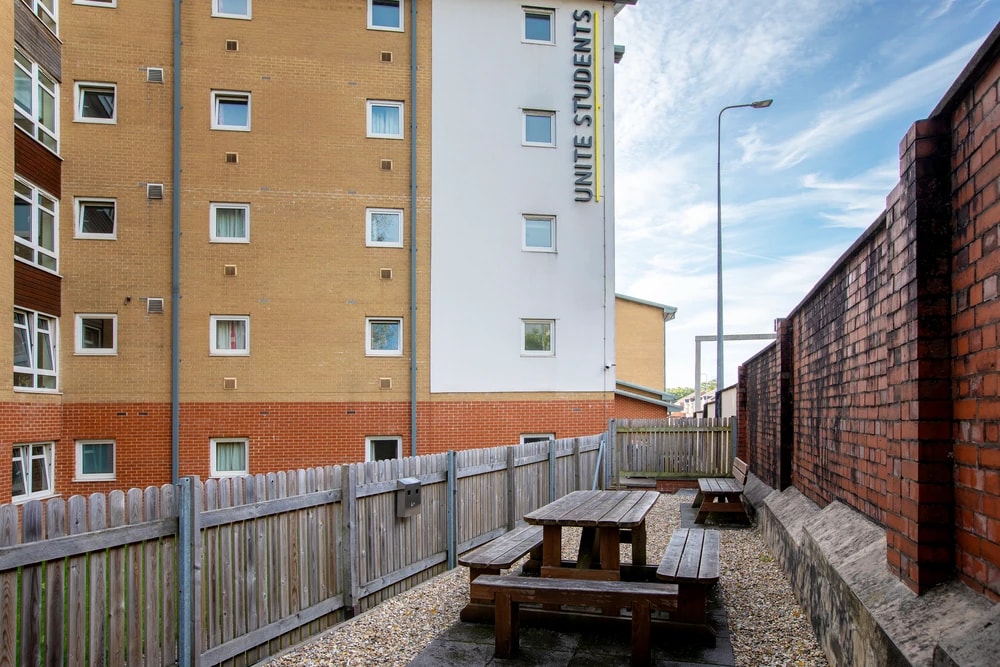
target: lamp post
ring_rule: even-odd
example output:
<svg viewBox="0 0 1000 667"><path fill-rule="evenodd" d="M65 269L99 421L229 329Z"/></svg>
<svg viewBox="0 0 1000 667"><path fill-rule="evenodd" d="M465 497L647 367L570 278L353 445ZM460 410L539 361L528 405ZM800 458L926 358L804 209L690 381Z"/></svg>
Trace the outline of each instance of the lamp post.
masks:
<svg viewBox="0 0 1000 667"><path fill-rule="evenodd" d="M717 127L717 340L717 379L715 409L715 418L720 418L722 414L721 393L724 387L724 359L723 304L722 251L721 180L721 121L723 112L730 109L747 107L757 109L769 107L772 103L773 99L766 99L743 104L725 106L719 111Z"/></svg>

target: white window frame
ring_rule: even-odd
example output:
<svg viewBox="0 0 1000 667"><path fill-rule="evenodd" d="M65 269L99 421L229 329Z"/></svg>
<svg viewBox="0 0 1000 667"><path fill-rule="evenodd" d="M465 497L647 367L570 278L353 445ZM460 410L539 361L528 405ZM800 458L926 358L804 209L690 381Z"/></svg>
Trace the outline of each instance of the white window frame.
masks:
<svg viewBox="0 0 1000 667"><path fill-rule="evenodd" d="M76 440L76 450L75 473L74 481L108 481L116 479L116 442L112 439L87 439L87 440ZM89 445L110 445L112 453L111 459L112 467L111 472L89 473L84 472L83 468L84 458L83 451L84 447Z"/></svg>
<svg viewBox="0 0 1000 667"><path fill-rule="evenodd" d="M73 0L72 4L79 5L112 8L117 7L117 0Z"/></svg>
<svg viewBox="0 0 1000 667"><path fill-rule="evenodd" d="M79 197L74 200L74 219L75 238L84 239L113 240L117 240L117 204L116 199L110 198L86 197ZM112 217L113 228L110 233L106 233L88 232L84 231L84 208L91 205L104 207L106 205L110 204L113 211Z"/></svg>
<svg viewBox="0 0 1000 667"><path fill-rule="evenodd" d="M220 243L249 243L250 239L250 203L212 202L210 205L210 241ZM221 209L236 209L244 211L244 233L242 237L230 237L217 235L217 212Z"/></svg>
<svg viewBox="0 0 1000 667"><path fill-rule="evenodd" d="M522 356L540 357L554 357L556 348L556 319L534 318L526 318L521 320L521 352ZM526 344L527 327L534 324L549 324L549 350L530 350L526 349Z"/></svg>
<svg viewBox="0 0 1000 667"><path fill-rule="evenodd" d="M211 129L230 131L237 131L250 132L252 124L252 106L251 93L246 91L213 90L211 93ZM245 126L239 125L228 125L222 124L219 120L219 104L225 101L245 101L247 108L247 121Z"/></svg>
<svg viewBox="0 0 1000 667"><path fill-rule="evenodd" d="M403 102L382 100L368 100L366 104L366 130L368 138L404 139L405 131L405 111ZM374 132L372 125L372 111L375 106L380 107L398 108L399 112L399 134L387 134Z"/></svg>
<svg viewBox="0 0 1000 667"><path fill-rule="evenodd" d="M556 147L556 132L555 113L554 111L538 109L522 109L522 145L536 147ZM528 117L548 117L550 124L550 132L551 140L547 142L530 141L528 138Z"/></svg>
<svg viewBox="0 0 1000 667"><path fill-rule="evenodd" d="M101 82L76 82L74 86L74 122L100 124L117 124L117 85L113 83ZM84 100L86 92L106 92L111 91L114 98L111 118L97 118L84 115Z"/></svg>
<svg viewBox="0 0 1000 667"><path fill-rule="evenodd" d="M367 317L365 323L365 334L366 356L402 356L403 352L403 319L391 317ZM372 346L372 324L385 324L393 323L397 325L399 330L398 341L398 345L396 349L374 349Z"/></svg>
<svg viewBox="0 0 1000 667"><path fill-rule="evenodd" d="M530 44L536 44L555 45L555 10L551 8L547 8L528 6L521 7L523 11L522 32L522 42ZM540 40L529 38L527 34L527 19L529 15L544 16L548 16L550 38L547 40Z"/></svg>
<svg viewBox="0 0 1000 667"><path fill-rule="evenodd" d="M211 356L250 356L250 317L239 315L212 315L210 318L210 352ZM217 327L221 322L240 321L244 322L246 335L245 348L236 349L220 348L217 347Z"/></svg>
<svg viewBox="0 0 1000 667"><path fill-rule="evenodd" d="M30 183L19 178L15 178L14 197L30 205L30 237L25 239L17 235L15 230L15 259L23 261L53 273L57 273L59 268L59 200ZM50 215L52 219L52 248L47 248L38 242L41 226L40 220L43 213ZM24 251L30 252L31 257L23 257L18 254L18 245ZM47 258L52 266L45 266L43 258ZM18 192L18 185L29 192Z"/></svg>
<svg viewBox="0 0 1000 667"><path fill-rule="evenodd" d="M117 315L112 313L77 313L75 317L75 354L80 355L105 356L112 356L117 355L117 338L118 334ZM84 320L111 320L111 347L85 347L85 331Z"/></svg>
<svg viewBox="0 0 1000 667"><path fill-rule="evenodd" d="M15 126L27 133L52 152L58 154L59 144L59 83L27 55L15 47L14 67L27 77L31 87L31 109L27 109L19 105L15 94L14 106L15 116ZM42 95L46 95L52 98L53 111L52 126L48 127L41 121Z"/></svg>
<svg viewBox="0 0 1000 667"><path fill-rule="evenodd" d="M31 9L32 11L52 33L58 36L58 0L23 0Z"/></svg>
<svg viewBox="0 0 1000 667"><path fill-rule="evenodd" d="M532 442L537 442L555 440L555 433L524 433L520 435L520 445L528 444Z"/></svg>
<svg viewBox="0 0 1000 667"><path fill-rule="evenodd" d="M366 246L373 247L392 247L403 248L403 232L404 226L403 213L403 209L373 208L366 208ZM399 241L393 242L377 241L373 239L373 214L393 214L397 216L398 236Z"/></svg>
<svg viewBox="0 0 1000 667"><path fill-rule="evenodd" d="M212 0L212 16L215 17L248 20L252 19L252 0L246 0L247 5L246 14L225 13L220 7L220 0Z"/></svg>
<svg viewBox="0 0 1000 667"><path fill-rule="evenodd" d="M32 499L49 497L55 495L54 465L55 451L55 442L16 443L12 447L12 462L20 461L25 491L23 494L13 495L13 470L12 474L12 502L16 504ZM47 488L40 491L31 491L33 470L32 461L38 458L43 459L47 478ZM34 446L43 448L41 455L36 454L33 450Z"/></svg>
<svg viewBox="0 0 1000 667"><path fill-rule="evenodd" d="M366 452L365 457L365 462L373 462L379 459L375 459L374 446L375 441L385 441L394 440L396 443L396 454L395 459L402 459L402 437L398 436L366 436L365 441L366 444L365 449ZM388 459L381 459L382 460L390 460Z"/></svg>
<svg viewBox="0 0 1000 667"><path fill-rule="evenodd" d="M242 437L224 438L210 438L210 476L214 478L229 477L239 477L249 474L249 438ZM219 470L217 463L217 445L221 443L223 444L240 443L244 446L244 453L243 460L244 466L242 470L235 471L231 470Z"/></svg>
<svg viewBox="0 0 1000 667"><path fill-rule="evenodd" d="M368 29L375 30L403 32L405 28L404 13L404 4L405 0L398 0L399 8L399 27L375 25L373 20L374 16L373 0L368 0L367 7L367 25Z"/></svg>
<svg viewBox="0 0 1000 667"><path fill-rule="evenodd" d="M21 308L14 308L14 343L16 348L18 341L17 331L20 330L26 334L23 340L27 343L26 353L30 366L17 366L15 357L13 368L14 377L13 391L40 392L53 393L58 391L58 319L33 311ZM38 350L44 338L47 333L47 350L52 363L53 369L43 369L38 367ZM16 376L20 374L25 380L30 378L31 385L20 384ZM39 386L42 380L50 377L52 386ZM19 324L17 317L20 313L25 321Z"/></svg>
<svg viewBox="0 0 1000 667"><path fill-rule="evenodd" d="M556 253L556 216L552 215L528 214L522 215L522 250L529 252ZM528 244L528 225L529 221L547 221L549 224L549 234L550 242L548 246L534 246Z"/></svg>

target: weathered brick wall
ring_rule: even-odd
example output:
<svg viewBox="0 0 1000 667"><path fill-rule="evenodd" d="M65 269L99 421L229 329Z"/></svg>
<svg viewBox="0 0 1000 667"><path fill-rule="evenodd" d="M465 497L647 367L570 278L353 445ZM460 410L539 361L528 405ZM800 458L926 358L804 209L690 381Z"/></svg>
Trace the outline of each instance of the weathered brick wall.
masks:
<svg viewBox="0 0 1000 667"><path fill-rule="evenodd" d="M916 121L900 143L900 182L888 197L886 211L835 265L786 320L791 342L786 348L779 342L741 367L741 437L746 439L753 472L773 486L781 486L782 457L790 457L790 483L821 506L840 500L879 523L886 531L887 567L910 588L920 593L957 574L969 587L1000 601L1000 258L1000 158L997 154L1000 122L1000 31L994 31L928 120ZM786 380L790 397L780 386Z"/></svg>
<svg viewBox="0 0 1000 667"><path fill-rule="evenodd" d="M665 407L626 396L615 396L614 407L614 415L615 419L664 419L669 417L669 412Z"/></svg>
<svg viewBox="0 0 1000 667"><path fill-rule="evenodd" d="M952 328L951 365L954 406L954 479L957 564L963 582L1000 600L1000 369L998 277L1000 270L998 183L1000 178L998 147L1000 62L994 60L984 74L957 99L950 116L952 155L952 253L951 290Z"/></svg>

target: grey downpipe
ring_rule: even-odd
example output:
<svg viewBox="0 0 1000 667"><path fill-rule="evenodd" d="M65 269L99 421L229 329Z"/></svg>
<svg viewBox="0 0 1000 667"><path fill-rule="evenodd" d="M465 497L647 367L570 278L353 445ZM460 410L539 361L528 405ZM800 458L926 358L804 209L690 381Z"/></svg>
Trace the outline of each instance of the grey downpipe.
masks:
<svg viewBox="0 0 1000 667"><path fill-rule="evenodd" d="M172 151L173 173L172 206L173 239L172 246L171 337L171 456L172 482L175 486L179 480L179 338L180 318L179 309L180 287L180 233L181 113L181 5L183 0L174 0L173 51L173 124L172 130L173 146Z"/></svg>
<svg viewBox="0 0 1000 667"><path fill-rule="evenodd" d="M410 177L410 337L410 424L411 456L418 456L417 440L417 300L417 119L417 0L410 0L411 14L410 18L411 32L411 75L410 106L410 148L411 154Z"/></svg>

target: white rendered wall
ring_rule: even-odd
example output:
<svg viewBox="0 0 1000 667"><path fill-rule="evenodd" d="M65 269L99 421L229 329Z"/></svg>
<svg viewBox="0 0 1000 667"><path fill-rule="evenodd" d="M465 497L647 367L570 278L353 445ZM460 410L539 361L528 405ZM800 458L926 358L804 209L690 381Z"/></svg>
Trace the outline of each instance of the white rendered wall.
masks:
<svg viewBox="0 0 1000 667"><path fill-rule="evenodd" d="M432 84L432 199L430 380L431 392L600 392L614 389L613 87L613 4L600 2L530 2L530 6L555 8L555 46L523 43L523 6L512 0L435 0L433 4ZM573 123L574 40L574 13L584 10L597 13L599 47L593 54L600 83L600 201L575 202L574 137L580 131L594 135L594 128L582 130ZM528 213L557 216L556 254L522 251L522 215ZM556 148L522 146L522 109L556 110ZM554 357L522 356L522 318L556 319Z"/></svg>

